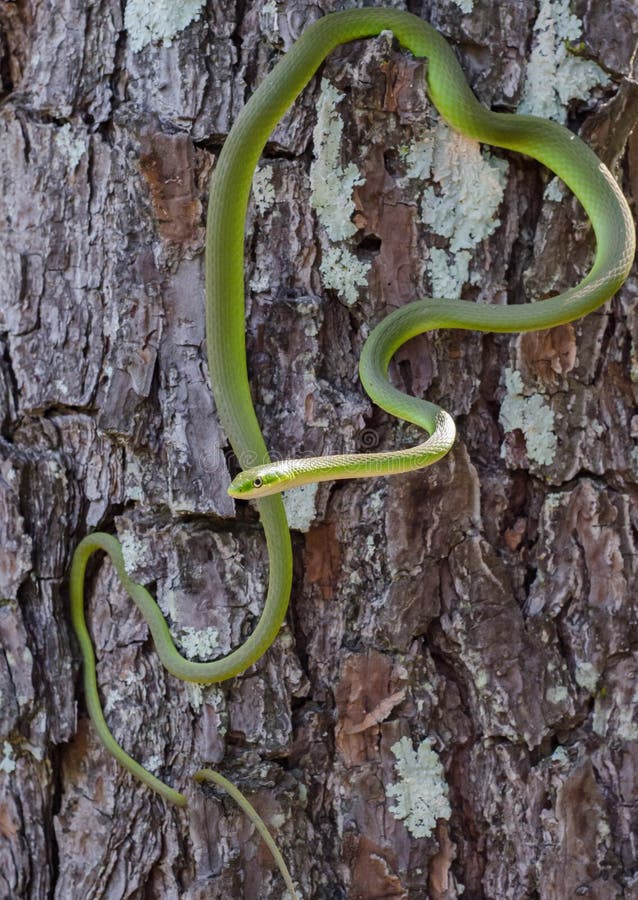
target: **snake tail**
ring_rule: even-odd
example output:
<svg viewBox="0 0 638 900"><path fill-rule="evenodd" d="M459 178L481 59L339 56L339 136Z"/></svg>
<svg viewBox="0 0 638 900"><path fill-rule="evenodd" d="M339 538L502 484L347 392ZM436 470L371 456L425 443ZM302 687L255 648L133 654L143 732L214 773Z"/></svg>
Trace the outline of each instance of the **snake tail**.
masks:
<svg viewBox="0 0 638 900"><path fill-rule="evenodd" d="M265 823L244 795L237 789L235 785L219 773L208 768L204 768L195 773L194 777L197 782L213 782L227 792L240 808L253 823L269 850L282 876L292 900L298 900L296 889L286 864L271 835Z"/></svg>

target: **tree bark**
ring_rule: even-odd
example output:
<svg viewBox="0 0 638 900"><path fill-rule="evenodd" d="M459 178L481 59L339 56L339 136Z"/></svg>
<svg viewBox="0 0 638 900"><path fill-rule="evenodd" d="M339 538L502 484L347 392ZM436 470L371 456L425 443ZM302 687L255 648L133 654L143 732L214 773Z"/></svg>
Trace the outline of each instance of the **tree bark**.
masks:
<svg viewBox="0 0 638 900"><path fill-rule="evenodd" d="M288 497L297 568L287 626L267 654L244 675L215 687L188 686L163 671L143 623L105 559L97 558L87 581L87 607L106 716L116 737L135 758L190 798L187 810L174 809L122 770L101 745L86 714L68 608L68 566L77 541L97 527L120 536L132 578L150 586L186 654L224 655L248 636L263 605L269 563L254 511L229 499L228 450L216 416L205 363L203 250L208 179L224 137L248 96L306 24L338 3L193 1L19 0L0 4L2 203L0 312L0 898L280 898L284 884L253 827L225 795L195 785L190 776L204 764L220 770L242 790L264 816L305 898L638 898L637 530L638 526L638 324L635 277L608 305L579 323L521 337L439 330L402 348L392 369L396 384L443 405L457 420L460 435L450 455L427 470L389 479L326 484ZM372 407L356 376L361 347L374 322L407 301L434 294L490 303L519 303L558 292L585 275L593 240L580 207L534 162L451 136L425 97L424 66L383 36L336 50L270 139L253 194L246 240L248 358L258 415L273 455L298 456L408 445L417 431ZM539 0L408 3L451 41L480 100L501 111L541 107L584 137L619 178L627 195L638 200L637 14L630 0Z"/></svg>

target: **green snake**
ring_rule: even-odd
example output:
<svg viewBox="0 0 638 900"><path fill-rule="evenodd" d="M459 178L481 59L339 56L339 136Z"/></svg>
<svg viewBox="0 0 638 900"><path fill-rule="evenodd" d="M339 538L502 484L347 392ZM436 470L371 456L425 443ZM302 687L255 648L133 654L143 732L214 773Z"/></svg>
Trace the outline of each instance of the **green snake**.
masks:
<svg viewBox="0 0 638 900"><path fill-rule="evenodd" d="M547 328L579 318L607 301L627 278L635 253L635 235L629 208L610 172L581 140L561 125L534 117L493 112L478 103L449 44L435 29L412 14L389 9L365 8L330 14L310 25L260 85L237 118L225 142L212 177L206 236L206 330L209 371L219 419L242 470L233 480L228 492L235 498L255 498L266 540L270 564L268 593L260 620L246 642L222 659L203 663L188 661L176 649L158 605L143 586L128 579L118 541L108 534L92 533L79 544L73 559L70 583L72 619L84 659L84 689L89 713L104 745L123 766L170 801L184 806L186 798L151 774L127 754L109 732L99 700L93 648L84 617L83 586L87 560L95 550L104 550L111 557L122 583L146 619L162 662L178 678L201 683L219 682L237 675L261 657L276 637L286 613L291 587L292 553L288 526L280 491L309 482L395 474L427 466L446 454L456 438L452 418L435 404L401 393L388 380L388 366L396 350L415 335L437 328L473 329L488 332L519 332ZM438 112L455 130L471 138L535 158L560 177L581 202L596 232L596 252L591 270L579 284L552 298L510 307L475 304L460 300L430 299L412 302L393 312L374 329L364 347L360 362L360 378L369 397L387 412L422 427L429 437L417 446L397 451L339 455L271 463L253 405L246 366L244 289L244 235L246 214L253 174L270 133L326 57L338 45L387 30L417 58L427 58L427 91Z"/></svg>

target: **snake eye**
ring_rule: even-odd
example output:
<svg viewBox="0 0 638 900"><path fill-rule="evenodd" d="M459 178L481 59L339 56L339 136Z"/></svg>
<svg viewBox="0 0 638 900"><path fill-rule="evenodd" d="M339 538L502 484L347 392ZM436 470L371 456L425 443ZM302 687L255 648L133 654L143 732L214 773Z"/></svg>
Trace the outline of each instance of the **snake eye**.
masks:
<svg viewBox="0 0 638 900"><path fill-rule="evenodd" d="M262 487L263 483L263 481L261 477L258 476L254 478L253 483L253 487L258 489L258 488Z"/></svg>

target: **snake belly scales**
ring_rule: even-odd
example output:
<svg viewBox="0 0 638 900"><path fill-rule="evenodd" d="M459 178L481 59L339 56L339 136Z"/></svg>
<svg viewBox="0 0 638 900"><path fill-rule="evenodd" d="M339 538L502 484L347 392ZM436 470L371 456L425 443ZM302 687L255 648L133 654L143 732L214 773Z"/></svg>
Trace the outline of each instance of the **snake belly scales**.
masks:
<svg viewBox="0 0 638 900"><path fill-rule="evenodd" d="M249 639L225 657L211 662L193 662L179 654L159 607L145 588L128 578L119 542L112 535L96 532L82 539L74 554L70 578L71 616L83 657L84 689L88 711L102 742L121 764L166 799L183 807L187 799L133 760L112 736L104 717L98 693L95 657L84 614L83 585L87 561L99 549L110 555L121 582L145 618L164 666L178 678L203 684L220 682L239 674L261 657L274 640L285 617L291 589L292 555L288 525L280 492L290 487L316 481L395 474L427 466L446 454L456 439L452 417L435 404L399 392L388 380L388 366L395 351L412 337L431 329L454 328L496 332L518 332L549 328L578 318L599 307L617 291L628 275L635 254L635 232L628 205L607 168L577 136L556 123L536 117L490 111L477 101L448 42L431 26L412 14L389 9L369 8L333 13L311 24L260 85L237 118L225 142L212 177L206 233L206 338L211 384L221 425L243 470L232 482L228 492L236 498L255 498L269 553L269 586L263 612ZM427 92L438 111L452 128L475 140L531 156L559 176L581 202L593 226L597 247L591 270L579 284L552 298L515 306L478 305L464 300L429 299L412 302L392 312L373 330L362 351L359 376L369 397L387 412L422 427L429 437L417 446L397 451L331 456L271 463L251 398L246 362L244 287L244 229L253 173L270 133L334 47L356 39L375 36L387 30L417 58L427 58ZM226 788L223 777L201 769L196 780L212 779ZM245 812L257 815L245 800Z"/></svg>

